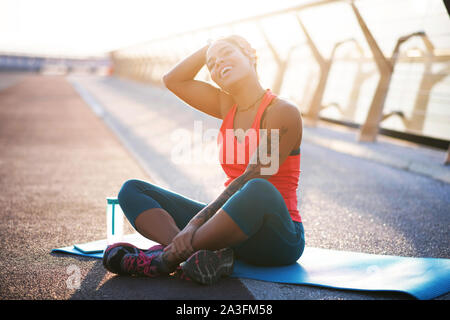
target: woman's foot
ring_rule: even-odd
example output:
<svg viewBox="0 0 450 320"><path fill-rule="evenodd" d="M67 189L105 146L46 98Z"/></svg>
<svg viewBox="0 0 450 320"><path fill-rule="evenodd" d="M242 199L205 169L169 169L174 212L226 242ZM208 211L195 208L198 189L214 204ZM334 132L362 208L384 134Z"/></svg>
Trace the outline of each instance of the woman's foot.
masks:
<svg viewBox="0 0 450 320"><path fill-rule="evenodd" d="M138 276L155 277L164 275L168 275L171 271L166 268L163 262L162 257L163 252L161 251L150 253L144 252L142 251L138 253L129 253L124 255L121 262L120 268L122 273L125 274Z"/></svg>
<svg viewBox="0 0 450 320"><path fill-rule="evenodd" d="M151 257L161 254L163 251L164 246L160 245L156 245L152 247L147 250L140 249L130 243L116 243L112 245L108 246L104 252L103 259L103 264L106 269L111 272L116 274L123 275L137 274L137 270L141 268L135 267L136 271L134 274L133 270L132 265L142 265L146 260L148 264L151 264ZM124 267L124 259L126 256L126 267ZM134 260L136 262L131 262Z"/></svg>
<svg viewBox="0 0 450 320"><path fill-rule="evenodd" d="M232 249L226 248L216 251L204 250L200 250L196 252L181 265L183 272L191 279L202 284L210 285L218 281L222 277L232 275L234 264L234 255Z"/></svg>

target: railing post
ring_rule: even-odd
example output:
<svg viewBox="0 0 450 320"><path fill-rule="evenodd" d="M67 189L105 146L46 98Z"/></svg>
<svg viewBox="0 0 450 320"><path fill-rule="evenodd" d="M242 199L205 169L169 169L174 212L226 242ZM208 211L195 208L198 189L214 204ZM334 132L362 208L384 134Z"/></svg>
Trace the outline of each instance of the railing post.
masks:
<svg viewBox="0 0 450 320"><path fill-rule="evenodd" d="M353 40L358 51L360 56L357 65L357 69L355 78L353 82L352 88L351 88L348 100L349 101L347 107L343 111L343 116L348 119L352 119L354 118L359 96L361 91L361 88L365 81L369 78L374 74L375 70L371 70L366 72L363 71L363 66L364 52L362 48L359 43L355 40Z"/></svg>
<svg viewBox="0 0 450 320"><path fill-rule="evenodd" d="M405 125L408 129L416 130L421 132L423 129L426 114L430 97L430 92L435 85L447 77L450 70L449 66L433 74L432 66L435 55L434 52L434 47L426 34L419 34L424 44L426 49L424 53L424 70L418 91L417 92L413 110L411 117L409 120L404 119Z"/></svg>
<svg viewBox="0 0 450 320"><path fill-rule="evenodd" d="M319 65L320 69L320 74L318 83L312 99L309 106L304 118L306 124L311 126L315 126L319 119L319 115L320 111L324 108L322 105L323 96L325 91L328 78L332 64L334 59L335 53L339 46L345 43L350 41L354 41L354 39L345 40L335 43L329 58L325 59L320 53L317 47L313 41L301 20L297 14L296 16L297 20L307 40L307 44L312 52L314 58ZM338 106L335 103L331 105Z"/></svg>
<svg viewBox="0 0 450 320"><path fill-rule="evenodd" d="M366 121L361 129L359 141L375 141L378 133L380 123L386 119L393 115L397 115L401 116L403 122L408 129L418 129L422 130L423 126L424 116L428 102L429 96L429 92L434 84L445 78L446 74L442 73L435 75L431 74L431 63L435 48L424 32L420 31L399 38L394 49L390 59L383 58L391 67L383 73L380 69L380 65L377 65L381 75L375 96L370 107ZM421 84L416 98L412 120L406 119L402 112L395 111L384 116L383 111L384 105L393 71L399 55L401 45L411 38L416 36L420 36L426 46L425 63L426 69L422 78ZM382 58L380 54L378 61Z"/></svg>
<svg viewBox="0 0 450 320"><path fill-rule="evenodd" d="M350 3L359 25L368 44L371 51L380 75L376 90L365 121L360 130L358 141L364 141L375 142L379 129L379 124L383 114L384 103L386 98L392 74L393 67L390 62L386 59L367 26L361 15L353 2Z"/></svg>
<svg viewBox="0 0 450 320"><path fill-rule="evenodd" d="M315 126L319 118L319 113L321 109L321 104L330 68L330 64L321 54L309 34L297 13L296 15L297 20L306 38L307 43L310 49L315 60L319 66L320 72L319 80L310 103L304 116L305 123L311 126Z"/></svg>

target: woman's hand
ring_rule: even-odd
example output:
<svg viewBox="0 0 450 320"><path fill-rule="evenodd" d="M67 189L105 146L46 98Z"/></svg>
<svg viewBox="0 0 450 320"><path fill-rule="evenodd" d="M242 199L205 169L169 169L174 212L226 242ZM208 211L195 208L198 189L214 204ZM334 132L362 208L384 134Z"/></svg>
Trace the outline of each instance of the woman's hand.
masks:
<svg viewBox="0 0 450 320"><path fill-rule="evenodd" d="M176 259L183 261L187 259L194 253L194 249L192 246L192 240L194 235L198 228L198 227L189 224L174 237L172 241L164 250L165 251L171 250L171 252Z"/></svg>

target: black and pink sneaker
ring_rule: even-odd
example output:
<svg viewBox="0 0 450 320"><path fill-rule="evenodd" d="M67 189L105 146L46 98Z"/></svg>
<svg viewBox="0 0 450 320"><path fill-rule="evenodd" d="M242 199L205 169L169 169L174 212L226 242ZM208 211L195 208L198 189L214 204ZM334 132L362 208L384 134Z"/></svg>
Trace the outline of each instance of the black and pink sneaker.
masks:
<svg viewBox="0 0 450 320"><path fill-rule="evenodd" d="M120 268L123 273L130 275L138 276L155 277L170 273L163 270L162 257L163 252L161 251L152 253L142 252L136 253L128 253L123 256Z"/></svg>
<svg viewBox="0 0 450 320"><path fill-rule="evenodd" d="M222 277L230 276L232 274L234 265L234 254L231 248L226 248L216 251L204 250L200 250L196 252L181 265L181 267L186 276L190 279L201 284L210 285L217 282Z"/></svg>
<svg viewBox="0 0 450 320"><path fill-rule="evenodd" d="M123 275L128 275L130 274L129 270L122 268L123 260L126 255L134 255L138 256L142 253L149 257L159 253L163 252L164 246L160 245L156 245L146 250L137 248L137 247L129 243L120 242L108 246L104 252L103 259L103 266L109 271L116 274Z"/></svg>

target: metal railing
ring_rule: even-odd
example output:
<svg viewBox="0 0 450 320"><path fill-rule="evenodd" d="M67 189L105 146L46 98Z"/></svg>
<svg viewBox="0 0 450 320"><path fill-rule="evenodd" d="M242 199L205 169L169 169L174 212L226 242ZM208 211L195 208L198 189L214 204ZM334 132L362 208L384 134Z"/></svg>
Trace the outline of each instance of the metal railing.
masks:
<svg viewBox="0 0 450 320"><path fill-rule="evenodd" d="M258 65L269 66L270 72L259 72L260 76L277 93L284 93L299 104L306 124L314 126L320 118L334 113L336 118L359 124L359 141L375 141L381 127L396 122L397 130L436 138L448 143L450 139L450 83L445 82L450 78L450 48L437 47L430 38L443 39L450 43L450 32L430 35L418 27L405 34L394 32L388 37L390 42L395 44L391 54L387 54L389 46L380 44L384 38L373 36L379 26L376 22L367 22L361 11L360 4L367 9L381 2L362 0L356 2L339 0L319 0L273 12L168 36L113 51L111 55L115 75L160 85L162 76L182 58L204 44L208 38L237 33L241 34L251 42L259 37L259 44L256 49L263 62ZM328 7L344 9L353 21L348 21L357 32L356 37L330 37L326 40L322 39L323 34L311 32L311 9L318 17ZM278 34L290 40L281 47L279 41L269 34L267 24L273 25L273 18L284 23L289 20L291 24ZM401 83L395 77L401 75L405 67L420 66L421 70L405 76L409 81L420 78L414 91L407 82ZM340 80L341 76L332 71L340 65L353 66L353 84ZM401 105L395 105L394 98L400 91L409 102L414 96L414 101L408 110ZM342 100L342 90L332 90L332 83L342 82L350 91L344 103L336 100ZM324 21L320 28L321 32L333 35L331 22ZM210 82L208 72L203 68L198 77ZM350 54L343 55L341 47L351 48ZM315 88L312 87L311 75L315 75ZM416 47L405 48L407 43L413 43ZM395 107L386 108L386 101ZM292 88L292 83L298 84L298 88ZM446 163L450 159L449 147ZM404 5L408 5L409 0L403 0ZM447 15L444 8L440 15ZM420 39L421 45L415 40ZM366 87L371 87L371 93Z"/></svg>

